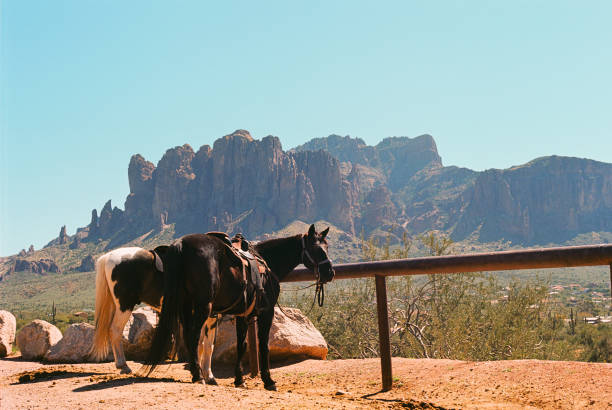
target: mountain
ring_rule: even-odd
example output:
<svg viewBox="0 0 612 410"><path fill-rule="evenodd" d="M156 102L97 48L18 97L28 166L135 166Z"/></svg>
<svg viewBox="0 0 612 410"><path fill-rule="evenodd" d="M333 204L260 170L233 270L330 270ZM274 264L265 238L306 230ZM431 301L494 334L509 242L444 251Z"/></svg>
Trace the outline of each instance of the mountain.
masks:
<svg viewBox="0 0 612 410"><path fill-rule="evenodd" d="M466 204L464 210L459 217L454 232L455 238L462 239L478 230L480 240L485 242L502 238L515 242L529 244L557 243L565 241L585 232L612 232L612 164L583 159L552 156L536 159L526 164L505 170L490 170L480 173L472 186L463 193L462 202Z"/></svg>
<svg viewBox="0 0 612 410"><path fill-rule="evenodd" d="M232 233L241 232L252 238L279 231L297 222L328 221L350 246L341 252L343 260L348 260L355 251L355 240L363 232L366 236L391 234L395 241L404 231L412 236L432 230L439 230L451 235L454 240L485 243L504 241L519 246L558 244L595 232L597 237L607 238L612 230L612 164L583 159L553 156L536 159L526 164L503 170L494 169L478 172L469 169L443 165L433 137L429 135L385 138L376 146L368 146L362 139L335 135L314 139L289 151L283 150L279 137L268 136L256 141L246 130L238 130L196 150L187 144L168 149L156 166L137 153L131 159L128 166L129 192L123 210L107 202L100 211L92 210L90 223L70 238L65 229L40 252L26 252L10 258L0 258L0 275L16 266L43 266L31 263L43 258L54 259L62 270L76 269L93 255L104 250L128 244L151 244L189 233L216 230ZM72 250L68 257L53 249Z"/></svg>
<svg viewBox="0 0 612 410"><path fill-rule="evenodd" d="M429 134L414 138L400 137L386 138L375 146L367 146L361 139L331 135L326 138L316 138L294 149L298 151L320 149L329 152L345 163L344 167L352 169L349 175L360 189L362 211L358 226L368 232L378 227L391 230L394 224L399 225L412 235L435 229L445 231L458 241L469 239L481 242L508 241L524 246L564 242L588 232L612 232L612 164L577 158L553 156L536 159L526 164L505 170L490 170L478 172L463 168L443 166L434 141Z"/></svg>
<svg viewBox="0 0 612 410"><path fill-rule="evenodd" d="M405 181L424 168L432 167L436 168L442 166L441 158L438 154L436 145L432 136L425 134L415 138L401 137L384 138L377 146L367 146L362 139L334 135L324 138L317 138L295 148L295 151L313 151L322 150L328 152L341 161L364 166L382 171L384 178L383 182L393 191L405 185Z"/></svg>
<svg viewBox="0 0 612 410"><path fill-rule="evenodd" d="M132 157L128 169L130 192L125 203L125 212L113 207L108 201L98 218L94 209L89 227L90 240L95 237L103 239L116 236L115 243L119 244L151 229L160 229L169 224L174 224L177 234L215 230L244 233L251 236L273 231L299 219L304 220L328 219L344 230L354 233L354 216L351 210L357 205L357 195L352 183L342 176L339 161L327 152L322 151L284 152L278 137L268 136L260 141L253 139L247 131L239 130L216 140L212 148L205 144L196 153L188 144L167 150L156 167L138 154Z"/></svg>

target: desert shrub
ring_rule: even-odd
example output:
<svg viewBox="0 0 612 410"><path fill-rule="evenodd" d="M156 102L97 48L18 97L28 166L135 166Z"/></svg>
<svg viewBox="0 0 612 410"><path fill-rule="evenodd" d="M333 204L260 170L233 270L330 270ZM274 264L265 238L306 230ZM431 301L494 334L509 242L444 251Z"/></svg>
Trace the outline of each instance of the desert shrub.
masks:
<svg viewBox="0 0 612 410"><path fill-rule="evenodd" d="M575 359L579 350L571 347L568 330L554 306L547 302L548 282L538 277L528 282L515 280L503 287L493 275L470 273L467 274L406 276L387 279L392 354L396 356L424 358L447 358L469 360L536 359ZM315 325L322 333L330 345L330 358L361 358L378 356L378 332L376 318L376 299L373 279L346 280L328 286L325 306L321 309L313 305L311 290L282 292L281 302L298 307L308 314ZM412 243L405 235L402 244L391 250L387 243L380 246L374 239L363 240L361 259L406 258L412 247ZM429 255L443 255L452 251L452 240L437 233L430 233L417 239ZM602 358L611 338L591 339L596 358Z"/></svg>
<svg viewBox="0 0 612 410"><path fill-rule="evenodd" d="M601 324L593 325L582 323L577 325L576 334L573 339L574 345L583 346L583 349L580 349L579 358L581 360L592 362L604 362L608 363L612 362L612 327L608 324Z"/></svg>

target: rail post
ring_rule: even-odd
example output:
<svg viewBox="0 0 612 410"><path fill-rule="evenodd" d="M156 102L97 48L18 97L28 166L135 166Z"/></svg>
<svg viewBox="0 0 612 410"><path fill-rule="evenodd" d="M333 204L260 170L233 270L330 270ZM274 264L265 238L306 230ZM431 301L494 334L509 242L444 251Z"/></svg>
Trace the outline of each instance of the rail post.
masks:
<svg viewBox="0 0 612 410"><path fill-rule="evenodd" d="M256 327L256 323L257 319L255 316L248 326L247 336L249 355L249 361L251 373L251 377L257 377L259 369L258 354L258 341Z"/></svg>
<svg viewBox="0 0 612 410"><path fill-rule="evenodd" d="M381 358L382 387L382 391L389 391L392 387L392 369L391 360L390 337L390 330L388 316L388 307L386 285L386 280L385 276L379 275L375 275L378 320L379 334L379 346Z"/></svg>

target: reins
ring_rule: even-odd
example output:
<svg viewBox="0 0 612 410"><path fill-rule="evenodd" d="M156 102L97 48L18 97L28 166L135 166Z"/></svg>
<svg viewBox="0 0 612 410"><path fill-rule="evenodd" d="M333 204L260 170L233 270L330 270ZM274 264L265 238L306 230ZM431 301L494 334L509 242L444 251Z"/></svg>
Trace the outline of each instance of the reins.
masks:
<svg viewBox="0 0 612 410"><path fill-rule="evenodd" d="M307 250L305 239L305 235L301 237L302 245L302 263L305 265L304 257L307 257L310 262L313 266L314 271L316 276L316 286L314 299L313 304L314 306L314 300L316 300L319 307L323 307L325 295L324 290L324 284L320 280L319 264L320 265L327 262L331 264L331 261L327 258L324 260L317 263Z"/></svg>

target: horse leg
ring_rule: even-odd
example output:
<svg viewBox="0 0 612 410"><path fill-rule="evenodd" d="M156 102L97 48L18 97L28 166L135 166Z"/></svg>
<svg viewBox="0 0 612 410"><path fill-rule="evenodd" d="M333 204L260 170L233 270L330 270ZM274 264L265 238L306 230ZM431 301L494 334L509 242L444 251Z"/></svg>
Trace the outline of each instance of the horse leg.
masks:
<svg viewBox="0 0 612 410"><path fill-rule="evenodd" d="M110 333L111 344L114 355L116 368L121 369L120 374L127 374L131 373L131 370L127 364L123 351L122 342L123 331L126 324L130 317L132 311L130 310L122 311L117 307L111 324Z"/></svg>
<svg viewBox="0 0 612 410"><path fill-rule="evenodd" d="M207 304L206 307L196 307L191 320L185 327L187 333L185 338L189 355L189 368L192 375L192 382L197 382L202 380L201 370L199 365L200 361L198 355L198 346L201 329L210 311Z"/></svg>
<svg viewBox="0 0 612 410"><path fill-rule="evenodd" d="M211 385L216 385L218 384L215 379L211 369L211 365L215 336L217 328L217 317L209 317L205 321L200 334L198 349L198 355L200 362L201 371L204 376L205 383Z"/></svg>
<svg viewBox="0 0 612 410"><path fill-rule="evenodd" d="M275 383L272 379L270 373L269 348L268 346L269 334L274 314L274 309L265 311L260 314L257 321L258 327L259 351L259 360L261 376L265 390L272 390L276 391L276 387Z"/></svg>
<svg viewBox="0 0 612 410"><path fill-rule="evenodd" d="M245 318L240 316L235 316L236 324L237 350L237 357L235 367L235 378L234 385L237 387L246 387L244 383L242 372L242 361L244 354L246 350L246 342L245 340L247 332L248 326L247 322Z"/></svg>

